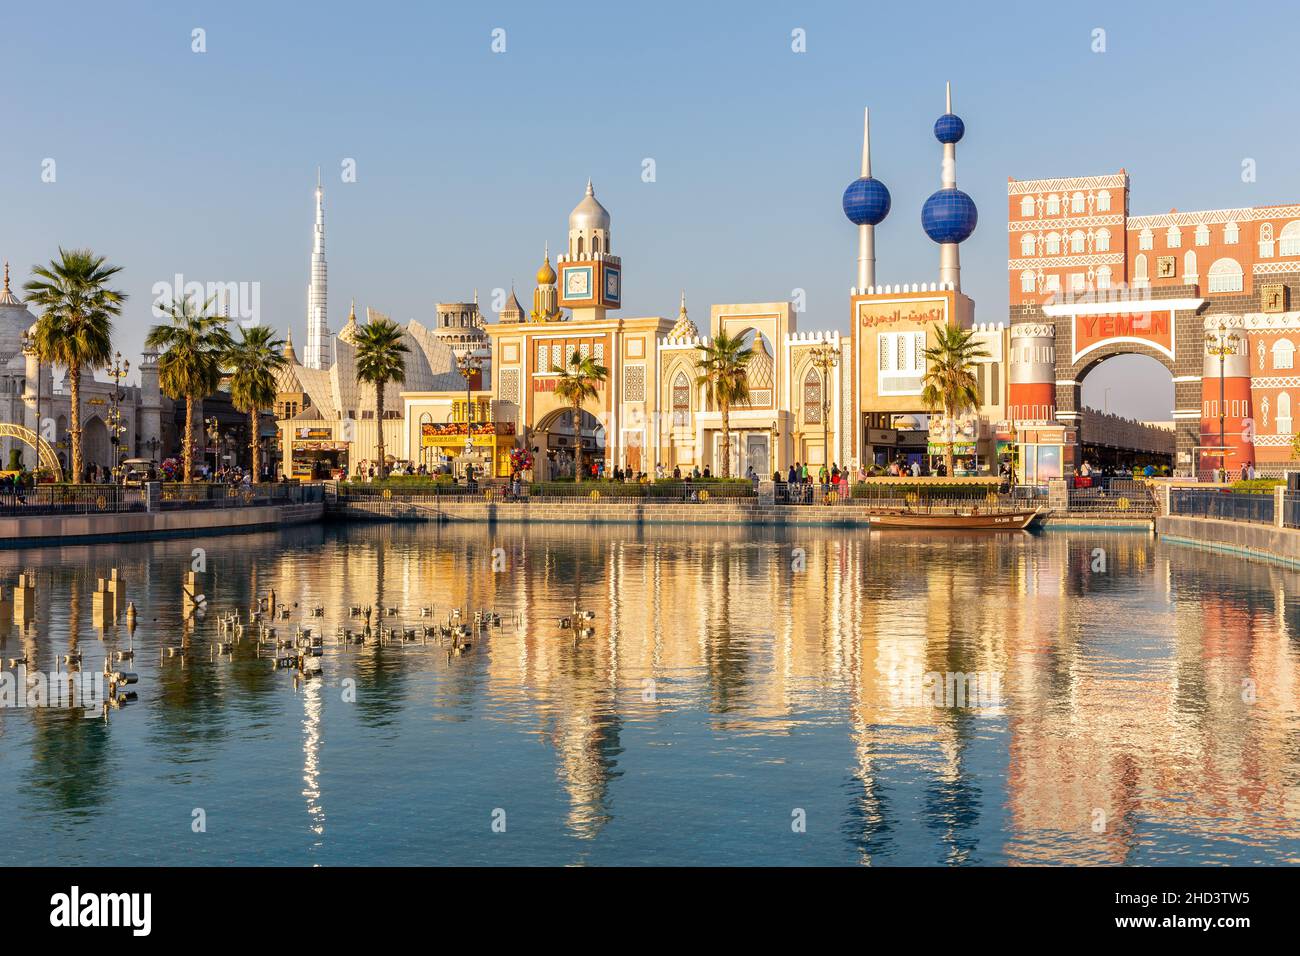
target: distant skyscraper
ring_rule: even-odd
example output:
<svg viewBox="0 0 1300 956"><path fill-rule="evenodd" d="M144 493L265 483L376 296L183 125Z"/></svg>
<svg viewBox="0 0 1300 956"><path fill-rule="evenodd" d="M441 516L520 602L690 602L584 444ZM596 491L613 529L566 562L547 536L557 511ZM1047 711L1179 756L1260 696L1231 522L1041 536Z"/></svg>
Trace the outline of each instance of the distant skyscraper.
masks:
<svg viewBox="0 0 1300 956"><path fill-rule="evenodd" d="M325 243L323 201L323 190L318 169L318 180L315 192L316 208L311 261L311 281L308 288L307 339L303 363L306 367L316 369L328 369L331 363L330 352L330 332L327 316L327 266L325 256Z"/></svg>

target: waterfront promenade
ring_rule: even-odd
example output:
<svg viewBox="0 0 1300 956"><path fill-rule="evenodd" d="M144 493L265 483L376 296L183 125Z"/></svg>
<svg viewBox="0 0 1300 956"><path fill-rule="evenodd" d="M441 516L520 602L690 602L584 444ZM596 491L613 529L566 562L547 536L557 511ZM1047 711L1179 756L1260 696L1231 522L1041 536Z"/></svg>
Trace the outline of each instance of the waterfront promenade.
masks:
<svg viewBox="0 0 1300 956"><path fill-rule="evenodd" d="M0 547L17 548L83 542L109 542L133 539L183 537L262 530L320 521L324 514L324 491L321 485L290 483L268 483L245 487L214 484L159 484L128 487L101 485L38 486L19 498L11 493L0 500Z"/></svg>

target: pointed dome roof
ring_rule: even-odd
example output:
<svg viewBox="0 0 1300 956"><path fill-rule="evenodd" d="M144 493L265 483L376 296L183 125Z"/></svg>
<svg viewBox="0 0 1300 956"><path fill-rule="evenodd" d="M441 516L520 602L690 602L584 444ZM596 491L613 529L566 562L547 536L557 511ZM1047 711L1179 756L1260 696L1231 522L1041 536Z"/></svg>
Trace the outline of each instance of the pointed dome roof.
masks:
<svg viewBox="0 0 1300 956"><path fill-rule="evenodd" d="M545 250L545 258L544 265L538 271L536 275L536 280L539 285L549 285L555 283L557 276L549 261L549 247L547 243Z"/></svg>
<svg viewBox="0 0 1300 956"><path fill-rule="evenodd" d="M292 337L292 330L288 328L282 354L291 364L300 364L293 346Z"/></svg>
<svg viewBox="0 0 1300 956"><path fill-rule="evenodd" d="M22 306L23 302L13 295L10 286L10 269L8 261L5 261L4 266L3 288L0 292L0 305L7 306Z"/></svg>
<svg viewBox="0 0 1300 956"><path fill-rule="evenodd" d="M608 230L610 226L610 217L608 212L595 197L591 180L589 179L584 197L571 213L569 219L569 227L570 231L593 229Z"/></svg>
<svg viewBox="0 0 1300 956"><path fill-rule="evenodd" d="M684 290L682 293L680 311L676 322L669 333L669 339L698 338L698 329L687 313Z"/></svg>
<svg viewBox="0 0 1300 956"><path fill-rule="evenodd" d="M337 335L337 339L351 345L355 345L358 328L355 310L355 300L352 300L349 317L346 324Z"/></svg>

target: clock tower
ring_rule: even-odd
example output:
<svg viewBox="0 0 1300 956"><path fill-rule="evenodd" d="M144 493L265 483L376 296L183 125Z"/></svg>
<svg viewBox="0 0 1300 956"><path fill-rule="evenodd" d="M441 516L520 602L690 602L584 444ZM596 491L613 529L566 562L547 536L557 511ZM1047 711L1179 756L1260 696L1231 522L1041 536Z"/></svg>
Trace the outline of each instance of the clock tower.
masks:
<svg viewBox="0 0 1300 956"><path fill-rule="evenodd" d="M573 321L598 321L603 319L607 310L621 308L621 260L611 253L609 213L594 196L593 187L589 179L584 197L569 216L568 252L558 258L559 274L559 306L572 310Z"/></svg>

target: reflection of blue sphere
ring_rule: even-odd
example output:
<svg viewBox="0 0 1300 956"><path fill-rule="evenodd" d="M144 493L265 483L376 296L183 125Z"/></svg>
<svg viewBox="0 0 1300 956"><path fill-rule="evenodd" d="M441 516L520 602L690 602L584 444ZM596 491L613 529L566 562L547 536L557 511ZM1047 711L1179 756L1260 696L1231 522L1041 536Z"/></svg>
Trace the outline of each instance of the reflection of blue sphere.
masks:
<svg viewBox="0 0 1300 956"><path fill-rule="evenodd" d="M975 229L978 217L976 206L967 194L954 187L937 190L927 199L923 207L921 216L923 229L932 240L938 243L960 243L967 239Z"/></svg>
<svg viewBox="0 0 1300 956"><path fill-rule="evenodd" d="M939 142L945 144L954 144L961 140L964 134L964 123L959 117L951 113L946 113L939 117L934 126L934 134Z"/></svg>
<svg viewBox="0 0 1300 956"><path fill-rule="evenodd" d="M856 225L878 225L888 214L891 207L890 193L883 183L871 177L862 177L850 183L843 195L842 203L844 212L847 218Z"/></svg>

